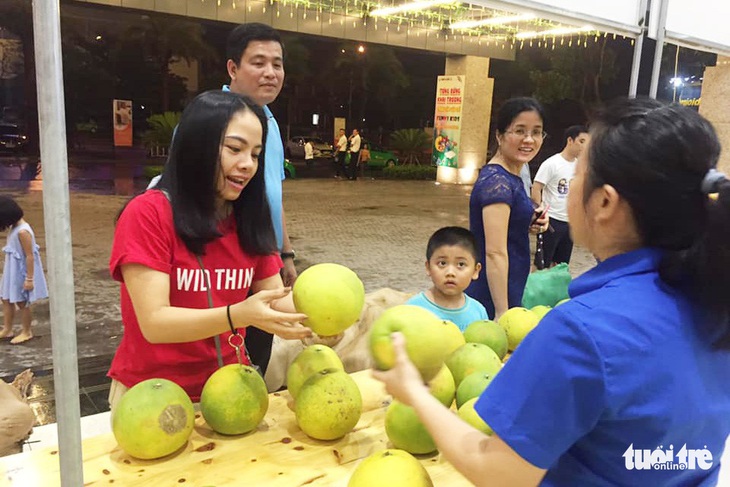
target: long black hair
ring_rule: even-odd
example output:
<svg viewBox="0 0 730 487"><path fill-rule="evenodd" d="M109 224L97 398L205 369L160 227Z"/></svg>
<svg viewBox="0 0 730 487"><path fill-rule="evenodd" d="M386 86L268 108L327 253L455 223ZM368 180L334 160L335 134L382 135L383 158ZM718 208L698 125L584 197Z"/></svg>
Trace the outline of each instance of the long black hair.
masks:
<svg viewBox="0 0 730 487"><path fill-rule="evenodd" d="M10 197L0 195L0 232L16 224L24 215L23 211L16 201Z"/></svg>
<svg viewBox="0 0 730 487"><path fill-rule="evenodd" d="M156 188L165 191L171 203L176 231L189 250L197 255L203 255L205 244L221 236L216 215L217 184L220 167L220 152L226 129L233 116L243 111L249 110L256 115L262 126L264 147L267 134L267 121L263 110L247 98L230 92L211 90L198 95L185 109L176 131L162 178ZM265 192L264 174L265 170L265 146L258 159L258 170L232 205L236 223L240 246L245 252L256 255L265 255L276 251L275 236Z"/></svg>
<svg viewBox="0 0 730 487"><path fill-rule="evenodd" d="M730 349L730 300L727 295L730 284L730 182L715 171L721 147L713 126L695 111L677 104L668 105L649 99L626 99L617 101L598 113L592 125L588 168L584 199L588 198L593 189L605 184L611 185L630 205L644 246L665 250L659 274L664 281L687 292L706 311L712 322L719 323L713 332L716 344Z"/></svg>

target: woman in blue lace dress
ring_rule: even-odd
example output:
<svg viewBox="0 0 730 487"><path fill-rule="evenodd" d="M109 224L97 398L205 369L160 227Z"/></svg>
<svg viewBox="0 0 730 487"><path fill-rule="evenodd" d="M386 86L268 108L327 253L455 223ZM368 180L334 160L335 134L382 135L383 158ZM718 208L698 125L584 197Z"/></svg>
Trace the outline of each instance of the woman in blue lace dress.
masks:
<svg viewBox="0 0 730 487"><path fill-rule="evenodd" d="M534 209L520 177L521 168L530 162L540 150L545 135L543 126L544 114L543 108L534 98L512 98L504 103L498 112L496 134L499 149L493 158L481 170L472 192L470 202L470 229L477 240L482 266L478 279L473 281L465 293L484 304L490 317L497 319L509 308L521 305L522 297L530 267L529 231L536 233L547 229L547 216L533 222Z"/></svg>
<svg viewBox="0 0 730 487"><path fill-rule="evenodd" d="M31 329L32 316L30 305L34 302L48 297L48 292L39 252L39 247L36 243L34 233L29 224L23 219L24 213L18 204L11 198L4 196L0 196L0 231L8 230L7 242L3 250L5 254L5 261L2 277L0 281L0 296L2 300L4 322L0 338L12 338L11 343L18 344L30 340L33 336ZM13 337L13 324L16 308L20 311L21 316L22 330L20 334Z"/></svg>

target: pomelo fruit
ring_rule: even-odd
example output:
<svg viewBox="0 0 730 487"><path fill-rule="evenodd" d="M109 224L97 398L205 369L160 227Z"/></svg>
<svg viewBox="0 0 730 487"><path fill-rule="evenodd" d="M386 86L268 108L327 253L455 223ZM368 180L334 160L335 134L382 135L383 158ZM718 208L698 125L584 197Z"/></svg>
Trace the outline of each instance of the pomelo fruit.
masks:
<svg viewBox="0 0 730 487"><path fill-rule="evenodd" d="M466 343L464 335L457 325L449 320L442 320L442 324L444 325L446 333L445 344L447 351L447 356L458 348Z"/></svg>
<svg viewBox="0 0 730 487"><path fill-rule="evenodd" d="M401 449L413 454L427 454L438 450L432 437L418 417L414 409L394 399L388 407L385 418L385 431L392 444L396 448Z"/></svg>
<svg viewBox="0 0 730 487"><path fill-rule="evenodd" d="M479 343L466 343L447 358L445 363L449 368L452 373L457 389L465 377L475 372L480 371L484 372L493 376L501 369L502 363L498 355L489 346Z"/></svg>
<svg viewBox="0 0 730 487"><path fill-rule="evenodd" d="M461 406L458 410L457 413L462 419L475 428L484 433L490 435L494 434L493 430L489 426L478 414L475 410L474 406L478 398L472 398Z"/></svg>
<svg viewBox="0 0 730 487"><path fill-rule="evenodd" d="M429 311L423 308L411 305L397 305L384 311L372 325L369 340L370 350L377 369L384 370L390 369L395 364L395 354L390 335L394 332L402 332L406 339L406 350L410 359L419 371L424 381L428 382L439 372L449 352L449 347L453 345L446 338L448 332L444 322Z"/></svg>
<svg viewBox="0 0 730 487"><path fill-rule="evenodd" d="M430 393L440 401L444 405L448 407L451 405L454 399L456 390L454 379L448 367L444 364L436 376L427 383Z"/></svg>
<svg viewBox="0 0 730 487"><path fill-rule="evenodd" d="M433 487L433 483L427 471L419 461L406 451L398 449L388 449L373 453L362 461L353 472L347 485L349 487Z"/></svg>
<svg viewBox="0 0 730 487"><path fill-rule="evenodd" d="M523 307L515 307L506 311L499 319L499 325L505 329L508 338L509 350L514 351L519 344L527 335L533 329L537 326L539 319L535 313Z"/></svg>
<svg viewBox="0 0 730 487"><path fill-rule="evenodd" d="M465 341L471 343L481 343L488 346L497 354L500 359L503 359L508 350L508 342L506 333L502 327L496 322L491 320L480 320L470 323L464 332Z"/></svg>
<svg viewBox="0 0 730 487"><path fill-rule="evenodd" d="M456 392L456 402L457 408L459 408L470 399L479 397L493 379L495 375L481 371L477 371L465 377L461 382Z"/></svg>
<svg viewBox="0 0 730 487"><path fill-rule="evenodd" d="M195 415L192 402L186 392L174 382L164 379L153 378L140 382L128 390L119 401L112 416L112 430L119 445L127 454L140 459L156 459L173 453L186 444L193 430Z"/></svg>
<svg viewBox="0 0 730 487"><path fill-rule="evenodd" d="M331 263L315 264L308 268L299 275L293 287L293 299L297 311L306 314L309 318L303 322L319 336L330 336L337 335L353 324L359 319L364 303L365 293L363 283L353 271L342 265Z"/></svg>
<svg viewBox="0 0 730 487"><path fill-rule="evenodd" d="M537 305L530 309L538 318L538 319L542 319L552 308L550 306L542 305Z"/></svg>
<svg viewBox="0 0 730 487"><path fill-rule="evenodd" d="M326 345L318 344L309 346L299 353L287 370L287 388L292 396L295 400L301 386L311 375L325 369L331 368L345 370L341 360L335 351Z"/></svg>
<svg viewBox="0 0 730 487"><path fill-rule="evenodd" d="M353 379L343 370L335 369L325 369L309 377L300 388L295 405L295 414L297 423L304 433L312 438L322 440L331 440L343 437L353 429L359 420L362 412L362 396L359 388Z"/></svg>
<svg viewBox="0 0 730 487"><path fill-rule="evenodd" d="M210 376L203 387L200 400L200 407L203 417L208 425L216 432L227 435L237 435L246 433L256 428L264 417L268 409L269 402L268 391L264 381L260 374L252 367L239 364L229 364L219 369Z"/></svg>

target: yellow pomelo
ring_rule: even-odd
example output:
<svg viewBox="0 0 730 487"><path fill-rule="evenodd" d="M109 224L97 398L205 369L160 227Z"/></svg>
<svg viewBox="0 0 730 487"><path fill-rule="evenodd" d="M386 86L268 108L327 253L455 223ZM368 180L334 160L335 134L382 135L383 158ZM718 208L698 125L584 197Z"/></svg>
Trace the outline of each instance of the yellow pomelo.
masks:
<svg viewBox="0 0 730 487"><path fill-rule="evenodd" d="M537 305L530 309L538 318L538 319L542 319L552 308L550 306L542 305Z"/></svg>
<svg viewBox="0 0 730 487"><path fill-rule="evenodd" d="M453 375L457 388L465 377L475 372L480 371L484 372L493 376L501 369L502 363L500 359L494 351L489 347L480 343L466 343L447 358L446 363Z"/></svg>
<svg viewBox="0 0 730 487"><path fill-rule="evenodd" d="M386 433L392 444L396 448L401 449L413 454L426 454L434 452L437 448L433 439L413 408L405 405L394 399L386 411L385 422L385 427Z"/></svg>
<svg viewBox="0 0 730 487"><path fill-rule="evenodd" d="M491 428L478 414L475 410L474 406L478 398L472 398L460 407L457 412L460 417L469 424L480 431L489 435L494 433Z"/></svg>
<svg viewBox="0 0 730 487"><path fill-rule="evenodd" d="M535 313L523 307L514 307L505 312L499 319L499 325L505 329L508 338L509 350L514 351L519 344L527 335L531 331L537 326L539 319Z"/></svg>
<svg viewBox="0 0 730 487"><path fill-rule="evenodd" d="M475 343L481 343L488 346L497 354L500 359L504 358L508 350L508 341L506 333L502 327L497 322L490 320L481 320L470 323L464 332L464 337L466 342Z"/></svg>
<svg viewBox="0 0 730 487"><path fill-rule="evenodd" d="M373 453L362 461L357 467L350 478L347 487L433 487L433 483L427 471L417 459L407 452L399 449L388 449Z"/></svg>
<svg viewBox="0 0 730 487"><path fill-rule="evenodd" d="M461 382L456 392L456 402L457 408L459 408L470 399L479 397L493 379L495 375L481 371L477 371L465 377Z"/></svg>
<svg viewBox="0 0 730 487"><path fill-rule="evenodd" d="M256 428L264 417L268 409L269 402L268 391L264 381L260 374L252 367L239 364L230 364L219 369L210 376L203 387L200 400L201 413L209 426L216 432L227 435L237 435L246 433Z"/></svg>
<svg viewBox="0 0 730 487"><path fill-rule="evenodd" d="M296 399L297 395L302 384L312 375L322 370L330 368L345 370L341 360L335 351L326 345L316 344L307 347L301 352L297 356L287 370L287 387L292 397Z"/></svg>
<svg viewBox="0 0 730 487"><path fill-rule="evenodd" d="M112 430L119 445L127 454L140 459L156 459L173 453L186 444L193 430L195 413L190 398L182 388L173 382L165 379L149 379L135 385L126 392L119 401L112 416Z"/></svg>
<svg viewBox="0 0 730 487"><path fill-rule="evenodd" d="M427 384L432 395L438 399L442 404L448 407L451 405L454 399L456 389L453 377L448 367L444 364L441 369L434 378L431 379Z"/></svg>
<svg viewBox="0 0 730 487"><path fill-rule="evenodd" d="M448 320L443 320L442 323L444 325L446 333L445 344L447 351L447 356L458 348L466 343L465 337L464 335L456 324Z"/></svg>
<svg viewBox="0 0 730 487"><path fill-rule="evenodd" d="M439 372L449 352L449 347L454 345L447 340L447 326L431 312L423 308L411 305L400 305L389 308L373 323L370 334L369 345L377 370L389 370L395 364L395 354L390 335L394 332L401 332L406 337L406 350L410 359L419 371L424 381L429 381Z"/></svg>
<svg viewBox="0 0 730 487"><path fill-rule="evenodd" d="M304 323L318 335L323 336L330 336L337 335L353 324L359 319L364 303L365 292L363 284L357 275L347 267L332 263L324 263L311 266L299 275L293 287L293 298L296 310L309 316Z"/></svg>
<svg viewBox="0 0 730 487"><path fill-rule="evenodd" d="M325 369L309 377L300 388L295 405L295 414L297 423L304 433L312 438L322 440L331 440L343 437L353 429L359 420L362 412L362 399L360 390L356 383L346 372L336 369Z"/></svg>

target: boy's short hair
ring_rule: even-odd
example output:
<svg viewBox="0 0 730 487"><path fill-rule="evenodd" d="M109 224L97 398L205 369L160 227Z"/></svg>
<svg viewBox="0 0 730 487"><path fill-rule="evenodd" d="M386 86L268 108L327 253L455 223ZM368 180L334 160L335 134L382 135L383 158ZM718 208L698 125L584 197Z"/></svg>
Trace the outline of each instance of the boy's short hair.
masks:
<svg viewBox="0 0 730 487"><path fill-rule="evenodd" d="M457 226L442 227L433 234L428 241L426 253L427 260L429 260L437 249L443 246L459 246L469 251L477 263L479 260L476 241L472 232L465 228Z"/></svg>
<svg viewBox="0 0 730 487"><path fill-rule="evenodd" d="M582 133L589 134L588 128L584 125L574 125L567 128L564 133L564 140L567 144L567 139L575 139Z"/></svg>

